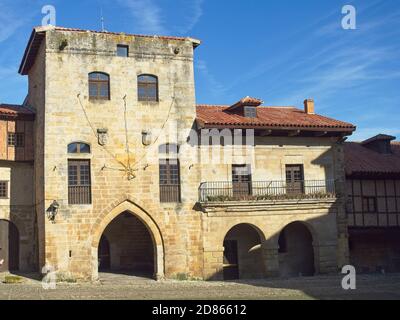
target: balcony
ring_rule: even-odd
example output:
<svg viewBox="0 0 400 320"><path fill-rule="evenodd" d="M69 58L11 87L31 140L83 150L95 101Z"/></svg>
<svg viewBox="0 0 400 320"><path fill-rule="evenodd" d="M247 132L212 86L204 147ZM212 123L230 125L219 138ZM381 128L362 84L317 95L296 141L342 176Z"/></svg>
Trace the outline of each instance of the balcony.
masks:
<svg viewBox="0 0 400 320"><path fill-rule="evenodd" d="M227 181L221 182L206 182L200 184L199 191L199 202L204 203L238 201L267 201L290 200L315 199L333 199L336 197L334 180L306 180L302 181L289 182L283 181L264 181L242 182L231 182Z"/></svg>

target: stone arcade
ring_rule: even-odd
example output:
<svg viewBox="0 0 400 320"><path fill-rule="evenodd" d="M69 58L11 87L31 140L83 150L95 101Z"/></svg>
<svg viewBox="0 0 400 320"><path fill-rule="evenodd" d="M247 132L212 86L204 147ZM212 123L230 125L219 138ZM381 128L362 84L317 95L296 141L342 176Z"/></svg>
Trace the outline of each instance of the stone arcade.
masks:
<svg viewBox="0 0 400 320"><path fill-rule="evenodd" d="M190 38L132 35L55 27L38 27L33 30L19 70L20 74L28 76L29 86L27 98L22 106L0 105L0 258L6 261L0 270L39 271L45 265L53 266L59 274L83 280L96 280L101 272L118 272L156 278L227 279L309 275L337 272L340 267L349 262L347 220L345 206L344 138L355 130L354 125L317 115L312 100L306 99L304 108L262 106L262 100L247 97L228 106L196 105L193 62L194 50L201 42ZM191 135L209 135L211 139L223 131L233 133L238 137L246 129L254 131L254 143L250 146L251 156L246 156L241 145L234 145L223 139L212 145L192 142ZM229 161L198 161L230 153ZM54 222L47 218L50 211L55 217Z"/></svg>

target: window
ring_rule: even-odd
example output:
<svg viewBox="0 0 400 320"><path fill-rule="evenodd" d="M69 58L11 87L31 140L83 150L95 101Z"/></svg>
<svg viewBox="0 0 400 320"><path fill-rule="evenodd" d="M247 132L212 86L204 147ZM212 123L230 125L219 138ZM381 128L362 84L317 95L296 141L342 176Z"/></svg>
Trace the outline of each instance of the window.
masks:
<svg viewBox="0 0 400 320"><path fill-rule="evenodd" d="M244 197L248 196L252 194L252 183L251 166L249 165L233 165L232 168L232 177L233 193L234 197Z"/></svg>
<svg viewBox="0 0 400 320"><path fill-rule="evenodd" d="M8 181L0 181L0 199L3 199L8 198Z"/></svg>
<svg viewBox="0 0 400 320"><path fill-rule="evenodd" d="M110 84L109 75L102 73L98 72L94 72L89 74L89 98L92 99L98 99L109 100L110 98Z"/></svg>
<svg viewBox="0 0 400 320"><path fill-rule="evenodd" d="M75 142L68 145L68 153L73 154L89 154L90 152L90 145L89 145L85 143Z"/></svg>
<svg viewBox="0 0 400 320"><path fill-rule="evenodd" d="M161 159L159 167L160 182L159 180L160 188L160 202L165 203L175 203L180 202L180 177L179 160L175 159Z"/></svg>
<svg viewBox="0 0 400 320"><path fill-rule="evenodd" d="M363 211L367 213L375 213L377 208L376 201L376 197L363 197Z"/></svg>
<svg viewBox="0 0 400 320"><path fill-rule="evenodd" d="M127 45L117 45L117 56L122 57L128 57L129 55L129 46Z"/></svg>
<svg viewBox="0 0 400 320"><path fill-rule="evenodd" d="M8 136L8 146L17 147L24 147L24 133L10 133L9 131Z"/></svg>
<svg viewBox="0 0 400 320"><path fill-rule="evenodd" d="M245 106L244 109L244 117L251 118L256 118L257 116L257 112L256 107L249 106Z"/></svg>
<svg viewBox="0 0 400 320"><path fill-rule="evenodd" d="M68 194L69 204L91 204L91 184L90 161L88 160L68 160Z"/></svg>
<svg viewBox="0 0 400 320"><path fill-rule="evenodd" d="M141 101L158 101L158 80L156 76L148 75L142 75L138 76L138 100Z"/></svg>

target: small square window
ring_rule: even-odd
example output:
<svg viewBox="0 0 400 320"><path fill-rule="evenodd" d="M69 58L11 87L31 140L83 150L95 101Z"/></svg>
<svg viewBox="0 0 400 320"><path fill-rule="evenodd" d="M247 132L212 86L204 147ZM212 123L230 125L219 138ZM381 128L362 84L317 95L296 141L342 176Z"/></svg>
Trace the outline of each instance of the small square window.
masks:
<svg viewBox="0 0 400 320"><path fill-rule="evenodd" d="M117 56L122 57L128 57L129 55L129 46L125 45L117 45Z"/></svg>
<svg viewBox="0 0 400 320"><path fill-rule="evenodd" d="M255 118L257 117L257 113L256 108L257 107L247 106L245 107L244 108L244 116L248 118Z"/></svg>
<svg viewBox="0 0 400 320"><path fill-rule="evenodd" d="M15 133L9 132L8 135L8 146L13 147L23 147L24 145L24 134L22 133Z"/></svg>
<svg viewBox="0 0 400 320"><path fill-rule="evenodd" d="M8 181L0 181L0 199L3 199L8 198Z"/></svg>

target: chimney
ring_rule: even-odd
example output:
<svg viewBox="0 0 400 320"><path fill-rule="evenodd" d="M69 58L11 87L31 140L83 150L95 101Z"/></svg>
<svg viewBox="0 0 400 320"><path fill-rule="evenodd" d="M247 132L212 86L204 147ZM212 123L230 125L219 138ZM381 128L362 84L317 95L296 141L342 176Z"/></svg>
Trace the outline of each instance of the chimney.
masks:
<svg viewBox="0 0 400 320"><path fill-rule="evenodd" d="M310 114L315 114L314 104L314 100L312 99L306 99L304 102L304 109L305 113Z"/></svg>

